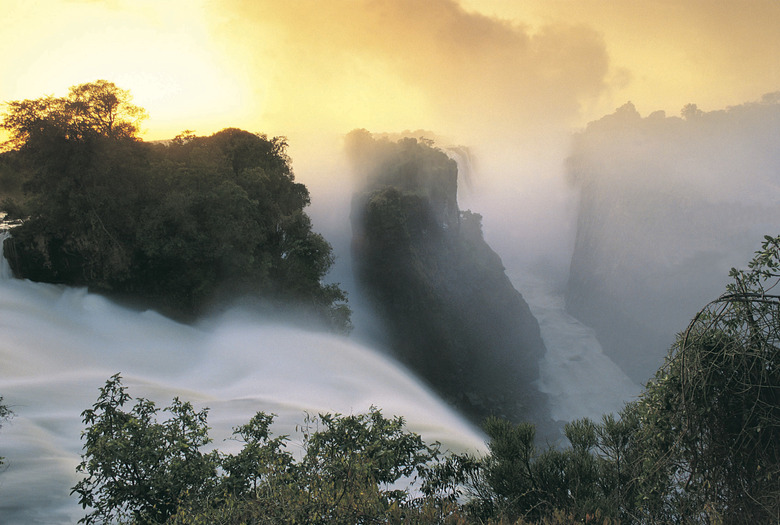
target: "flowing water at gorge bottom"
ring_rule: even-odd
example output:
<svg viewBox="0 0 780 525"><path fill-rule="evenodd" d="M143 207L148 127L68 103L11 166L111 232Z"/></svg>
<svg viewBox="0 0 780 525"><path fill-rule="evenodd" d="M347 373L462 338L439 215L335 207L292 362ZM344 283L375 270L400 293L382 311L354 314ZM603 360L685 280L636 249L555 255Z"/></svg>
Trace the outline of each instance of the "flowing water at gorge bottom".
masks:
<svg viewBox="0 0 780 525"><path fill-rule="evenodd" d="M565 302L563 294L553 292L549 283L527 272L516 272L509 276L516 288L521 291L540 327L541 335L546 347L546 353L540 364L539 390L548 395L551 416L554 421L567 422L586 417L600 423L603 414L616 413L629 401L637 397L642 388L630 379L603 351L593 330L565 312Z"/></svg>
<svg viewBox="0 0 780 525"><path fill-rule="evenodd" d="M120 372L131 396L151 398L160 407L168 406L175 395L192 402L196 408L210 407L209 423L215 447L227 452L239 448L235 441L225 441L234 426L245 423L257 410L277 414L273 433L292 435L291 447L295 448L295 425L302 423L305 413L361 413L376 405L386 416L403 415L410 430L420 433L426 441L441 441L447 449L459 451L484 451L484 437L422 386L401 367L371 349L341 337L303 331L284 326L265 324L237 311L196 327L179 324L154 313L129 311L85 290L12 279L4 260L0 282L0 393L16 415L0 429L0 454L6 458L0 477L0 521L5 525L44 523L74 523L85 514L69 491L78 479L75 469L81 456L81 412L95 402L99 389L111 375Z"/></svg>

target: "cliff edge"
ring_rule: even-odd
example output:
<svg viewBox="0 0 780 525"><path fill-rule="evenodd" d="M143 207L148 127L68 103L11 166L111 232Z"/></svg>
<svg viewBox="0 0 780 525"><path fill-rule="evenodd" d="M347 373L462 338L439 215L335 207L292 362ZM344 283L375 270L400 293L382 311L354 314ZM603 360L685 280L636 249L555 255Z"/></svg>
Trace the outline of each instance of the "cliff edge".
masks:
<svg viewBox="0 0 780 525"><path fill-rule="evenodd" d="M457 164L444 153L426 141L408 138L393 142L386 139L376 139L363 129L349 134L347 144L357 172L362 179L362 189L354 196L352 210L353 245L352 256L358 284L383 322L394 354L451 403L477 422L493 414L514 420L527 419L541 422L546 416L546 398L534 386L539 374L538 362L545 352L538 325L522 295L514 289L506 275L500 258L483 240L480 214L459 210L457 203Z"/></svg>

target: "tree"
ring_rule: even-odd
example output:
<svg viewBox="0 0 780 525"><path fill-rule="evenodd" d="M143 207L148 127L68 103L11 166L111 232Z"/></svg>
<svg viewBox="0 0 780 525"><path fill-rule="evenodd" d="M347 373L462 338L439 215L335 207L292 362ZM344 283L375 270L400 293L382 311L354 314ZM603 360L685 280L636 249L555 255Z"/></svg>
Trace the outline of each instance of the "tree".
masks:
<svg viewBox="0 0 780 525"><path fill-rule="evenodd" d="M440 460L437 445L429 446L416 434L407 431L401 418L386 419L378 409L371 409L369 413L356 415L322 414L316 417L306 417L302 426L302 458L297 461L280 446L288 441L286 437L270 438L268 427L274 418L260 412L245 426L239 427L234 431L246 445L237 455L223 456L222 469L228 474L220 482L209 504L193 499L185 500L172 523L300 523L321 524L412 523L445 522L442 509L454 510L452 506L442 505L440 499L414 497L406 485L413 485L417 476L425 477Z"/></svg>
<svg viewBox="0 0 780 525"><path fill-rule="evenodd" d="M564 433L570 444L566 449L549 446L540 450L535 443L535 426L529 423L514 424L504 419L488 418L485 423L484 428L490 440L488 444L489 453L481 458L458 457L454 477L461 481L470 497L464 508L477 522L520 523L530 520L535 523L559 516L571 523L592 520L597 517L608 518L614 514L608 503L609 473L605 471L596 450L599 443L597 425L587 419L566 423Z"/></svg>
<svg viewBox="0 0 780 525"><path fill-rule="evenodd" d="M132 97L129 91L118 88L114 83L103 80L98 80L91 83L81 84L70 89L67 105L73 116L74 122L79 129L82 135L91 132L96 132L110 138L130 138L137 135L140 121L148 117L145 110L131 103Z"/></svg>
<svg viewBox="0 0 780 525"><path fill-rule="evenodd" d="M303 521L309 523L373 523L394 509L399 510L409 502L409 490L395 486L401 479L413 479L425 465L438 460L438 446L428 446L417 434L406 431L403 418L386 419L378 409L372 408L368 414L345 416L325 414L314 420L307 421L304 430L305 454L300 464L302 475L299 488L303 493L302 508L305 512Z"/></svg>
<svg viewBox="0 0 780 525"><path fill-rule="evenodd" d="M304 419L300 459L287 450L287 436L272 437L270 427L275 417L259 411L249 422L234 429L234 437L245 445L236 455L199 451L208 442L207 410L195 411L189 403L175 399L164 422L156 421L160 412L153 402L140 397L128 411L130 397L117 374L106 381L93 408L84 411L84 452L78 470L84 477L71 489L83 507L90 510L80 523L109 523L116 522L190 524L201 523L310 523L314 524L407 523L446 522L446 513L455 513L454 507L433 498L419 498L408 489L420 475L424 480L440 460L438 444L428 445L418 435L405 429L403 418L385 418L377 408L358 415L322 414Z"/></svg>
<svg viewBox="0 0 780 525"><path fill-rule="evenodd" d="M5 144L5 149L18 149L26 146L37 147L43 142L58 136L67 139L84 139L95 135L116 139L135 138L139 130L139 123L148 116L144 109L134 105L130 93L105 80L98 80L71 87L67 97L46 96L37 99L8 102L0 127L8 132L12 138Z"/></svg>
<svg viewBox="0 0 780 525"><path fill-rule="evenodd" d="M708 515L718 516L727 522L777 522L780 518L780 296L770 293L780 283L780 237L767 237L746 270L731 269L732 280L725 294L705 306L695 317L670 352L667 362L648 385L640 400L626 408L626 413L640 420L637 438L643 452L637 456L642 465L638 477L643 495L653 495L642 508L649 517L674 516L687 522L708 522Z"/></svg>
<svg viewBox="0 0 780 525"><path fill-rule="evenodd" d="M68 98L58 99L51 97L9 103L2 125L11 131L14 150L2 154L0 177L16 188L20 182L3 174L10 169L21 174L24 203L2 201L0 208L28 216L4 245L15 275L37 281L89 286L92 290L141 301L181 319L192 320L214 304L230 301L237 295L250 296L268 312L290 309L298 316L338 331L349 331L350 324L345 292L336 285L322 283L334 260L330 244L315 231L304 209L311 202L306 186L295 181L285 139L229 128L205 138L186 132L166 145L145 143L136 139L137 121L146 113L131 104L129 94L105 80L73 87Z"/></svg>
<svg viewBox="0 0 780 525"><path fill-rule="evenodd" d="M180 500L203 491L208 480L216 476L217 453L203 454L199 449L210 442L206 422L207 410L195 411L191 404L177 399L166 410L171 416L161 424L155 420L159 410L151 401L139 398L134 406L127 412L124 408L130 399L118 373L107 381L93 407L82 412L83 421L87 427L82 436L85 442L83 456L76 470L86 476L73 487L71 494L77 494L82 507L92 509L79 523L103 523L132 521L139 524L164 522L175 513Z"/></svg>
<svg viewBox="0 0 780 525"><path fill-rule="evenodd" d="M287 487L297 485L295 468L293 455L285 449L288 440L287 436L272 437L270 428L275 416L258 412L247 424L234 428L233 437L245 445L236 455L226 455L221 457L221 467L225 474L219 484L217 491L225 496L216 507L212 505L212 509L218 512L227 508L231 500L256 502L251 513L261 513L270 517L284 515L283 494L287 493ZM209 511L201 506L196 510L200 514ZM191 513L194 502L190 501L187 512ZM181 511L180 518L185 513Z"/></svg>

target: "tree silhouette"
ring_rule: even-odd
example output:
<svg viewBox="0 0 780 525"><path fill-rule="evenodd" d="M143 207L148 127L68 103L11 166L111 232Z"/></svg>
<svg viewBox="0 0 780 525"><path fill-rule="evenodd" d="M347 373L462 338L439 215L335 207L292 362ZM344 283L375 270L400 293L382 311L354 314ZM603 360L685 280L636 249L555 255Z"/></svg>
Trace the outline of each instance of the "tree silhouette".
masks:
<svg viewBox="0 0 780 525"><path fill-rule="evenodd" d="M3 145L5 149L17 149L25 146L34 147L41 142L56 137L67 139L84 139L95 135L117 139L122 138L134 138L139 130L139 123L148 116L144 109L134 105L130 93L105 80L98 80L71 87L67 97L59 97L47 96L35 99L8 102L0 126L10 133L10 139Z"/></svg>

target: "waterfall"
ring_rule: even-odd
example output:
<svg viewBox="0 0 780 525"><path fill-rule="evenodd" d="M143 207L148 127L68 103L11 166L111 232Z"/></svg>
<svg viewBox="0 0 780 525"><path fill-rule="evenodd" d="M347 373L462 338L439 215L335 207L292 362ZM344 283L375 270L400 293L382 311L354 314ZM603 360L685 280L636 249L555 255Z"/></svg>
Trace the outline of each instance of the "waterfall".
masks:
<svg viewBox="0 0 780 525"><path fill-rule="evenodd" d="M6 458L0 477L0 519L4 525L44 523L74 523L85 514L69 491L78 479L75 469L81 456L81 412L95 402L99 389L112 374L120 372L131 396L152 398L160 407L168 406L174 396L193 402L196 408L210 407L209 423L215 447L228 452L239 445L227 440L233 427L246 422L257 411L278 414L273 433L295 436L295 425L301 423L305 413L361 413L376 405L386 416L403 415L409 428L430 442L438 440L453 451L484 451L484 437L432 394L402 367L370 348L343 337L302 330L282 325L265 323L246 312L233 311L195 326L180 324L151 311L140 312L126 309L83 289L12 279L7 261L3 260L0 275L0 393L16 415L0 429L0 454Z"/></svg>
<svg viewBox="0 0 780 525"><path fill-rule="evenodd" d="M409 372L374 349L342 337L266 322L238 309L194 326L179 324L154 312L128 310L84 289L13 279L7 260L0 260L0 394L17 415L0 430L0 454L7 458L0 476L0 514L3 524L75 523L84 513L68 490L77 482L76 466L81 458L81 411L91 406L106 379L119 371L131 396L151 398L161 407L167 406L175 395L192 402L196 408L210 407L209 422L216 449L233 451L239 444L226 440L234 427L247 421L257 410L278 414L272 431L293 436L305 413L337 412L344 414L361 413L376 405L387 416L404 416L410 429L455 451L485 451L484 437L418 382ZM598 419L603 412L616 411L640 390L602 352L591 330L564 313L562 296L552 292L548 284L525 272L509 274L538 319L547 350L541 368L540 389L549 395L552 419L567 421L585 416Z"/></svg>

